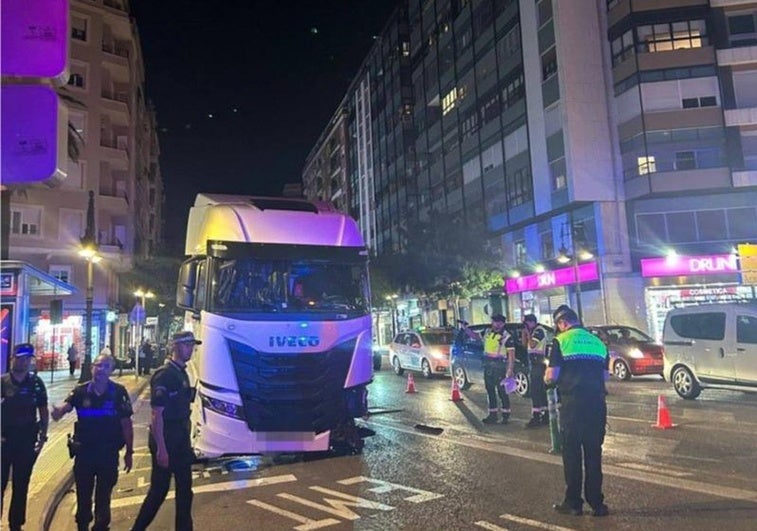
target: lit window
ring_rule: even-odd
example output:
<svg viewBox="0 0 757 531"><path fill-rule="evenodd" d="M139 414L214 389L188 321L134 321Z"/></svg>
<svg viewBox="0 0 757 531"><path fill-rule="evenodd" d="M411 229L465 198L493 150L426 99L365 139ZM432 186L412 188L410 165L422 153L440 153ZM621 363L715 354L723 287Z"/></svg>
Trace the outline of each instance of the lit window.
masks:
<svg viewBox="0 0 757 531"><path fill-rule="evenodd" d="M442 114L445 115L454 108L455 104L457 100L457 88L453 87L444 97L442 101Z"/></svg>
<svg viewBox="0 0 757 531"><path fill-rule="evenodd" d="M638 171L638 175L644 175L656 172L656 165L654 156L648 156L644 157L637 157Z"/></svg>
<svg viewBox="0 0 757 531"><path fill-rule="evenodd" d="M71 266L54 265L50 265L49 270L50 275L55 278L61 281L69 284L72 277L72 270Z"/></svg>

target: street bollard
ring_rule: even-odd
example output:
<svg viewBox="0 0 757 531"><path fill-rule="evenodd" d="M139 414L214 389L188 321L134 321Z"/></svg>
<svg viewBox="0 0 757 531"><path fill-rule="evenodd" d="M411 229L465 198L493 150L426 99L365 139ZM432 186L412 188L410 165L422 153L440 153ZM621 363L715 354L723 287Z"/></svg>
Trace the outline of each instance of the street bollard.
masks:
<svg viewBox="0 0 757 531"><path fill-rule="evenodd" d="M561 454L561 447L559 421L559 413L557 391L555 387L547 388L548 409L549 419L549 428L551 443L550 454Z"/></svg>

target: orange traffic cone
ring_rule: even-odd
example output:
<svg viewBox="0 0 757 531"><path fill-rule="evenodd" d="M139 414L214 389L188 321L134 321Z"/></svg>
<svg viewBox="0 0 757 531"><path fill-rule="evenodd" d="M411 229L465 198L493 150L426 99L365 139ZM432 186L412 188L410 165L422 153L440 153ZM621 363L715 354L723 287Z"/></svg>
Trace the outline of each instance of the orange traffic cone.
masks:
<svg viewBox="0 0 757 531"><path fill-rule="evenodd" d="M406 392L407 393L415 393L417 392L415 386L414 379L412 373L408 373Z"/></svg>
<svg viewBox="0 0 757 531"><path fill-rule="evenodd" d="M450 400L454 402L463 401L458 384L456 380L457 379L452 378L452 380L451 395Z"/></svg>
<svg viewBox="0 0 757 531"><path fill-rule="evenodd" d="M656 424L651 425L653 428L662 429L670 429L675 427L678 425L673 424L671 420L670 413L667 407L663 396L658 394L658 405L657 420Z"/></svg>

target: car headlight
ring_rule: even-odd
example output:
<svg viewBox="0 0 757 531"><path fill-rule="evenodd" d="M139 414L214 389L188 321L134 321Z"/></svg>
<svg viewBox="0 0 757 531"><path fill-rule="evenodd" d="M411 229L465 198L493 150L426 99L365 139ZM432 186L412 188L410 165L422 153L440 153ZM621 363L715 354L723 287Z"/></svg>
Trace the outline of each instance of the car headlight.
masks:
<svg viewBox="0 0 757 531"><path fill-rule="evenodd" d="M224 416L240 420L244 420L244 414L242 406L238 405L218 399L210 397L200 393L201 402L203 407L214 412Z"/></svg>
<svg viewBox="0 0 757 531"><path fill-rule="evenodd" d="M428 351L429 355L437 359L442 359L446 357L445 353L438 349L429 349Z"/></svg>
<svg viewBox="0 0 757 531"><path fill-rule="evenodd" d="M641 358L645 357L644 356L643 352L639 349L637 348L633 348L628 351L627 355L631 358L637 359Z"/></svg>

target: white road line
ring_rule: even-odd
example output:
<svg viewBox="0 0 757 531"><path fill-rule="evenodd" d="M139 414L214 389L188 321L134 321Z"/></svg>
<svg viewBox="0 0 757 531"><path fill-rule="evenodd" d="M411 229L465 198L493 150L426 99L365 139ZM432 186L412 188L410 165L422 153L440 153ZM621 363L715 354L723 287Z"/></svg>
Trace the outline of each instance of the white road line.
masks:
<svg viewBox="0 0 757 531"><path fill-rule="evenodd" d="M196 486L192 488L194 495L205 493L244 489L297 481L297 477L291 474L276 476L247 480L242 480L216 483L207 485ZM144 499L144 495L116 499L112 501L111 506L113 509L134 505L141 504ZM176 493L172 490L167 493L166 499L174 499Z"/></svg>
<svg viewBox="0 0 757 531"><path fill-rule="evenodd" d="M604 464L603 473L607 476L614 476L646 483L724 498L753 502L757 502L757 491L722 486L698 481L668 477L660 474L638 471L624 467ZM420 432L410 428L387 424L374 420L372 423L383 428L439 441L444 441L449 444L477 449L529 460L555 465L562 466L562 457L514 448L501 447L494 444L471 440L452 439L448 436L431 435Z"/></svg>
<svg viewBox="0 0 757 531"><path fill-rule="evenodd" d="M486 529L487 529L491 531L508 531L508 528L501 527L489 522L485 521L478 521L473 524Z"/></svg>
<svg viewBox="0 0 757 531"><path fill-rule="evenodd" d="M501 514L500 518L514 522L523 524L538 528L545 529L549 531L575 531L574 529L546 523L531 519L525 518L510 514Z"/></svg>

